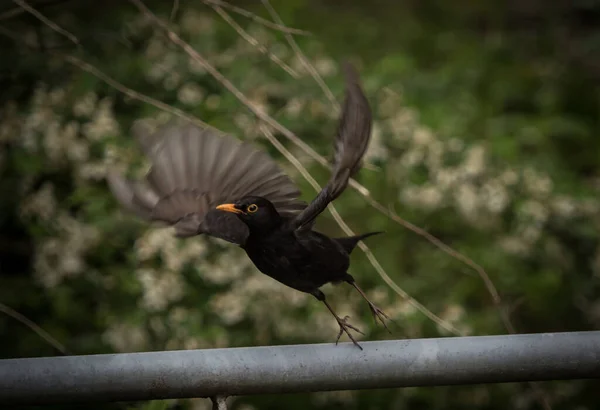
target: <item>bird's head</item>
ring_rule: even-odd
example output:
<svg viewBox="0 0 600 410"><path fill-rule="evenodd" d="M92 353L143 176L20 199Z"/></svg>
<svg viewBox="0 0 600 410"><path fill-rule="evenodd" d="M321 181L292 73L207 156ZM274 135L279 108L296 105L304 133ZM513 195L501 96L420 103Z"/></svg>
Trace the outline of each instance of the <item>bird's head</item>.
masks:
<svg viewBox="0 0 600 410"><path fill-rule="evenodd" d="M266 198L254 196L249 196L233 203L227 203L216 206L216 209L236 214L253 232L268 231L278 226L281 222L281 218L274 205Z"/></svg>

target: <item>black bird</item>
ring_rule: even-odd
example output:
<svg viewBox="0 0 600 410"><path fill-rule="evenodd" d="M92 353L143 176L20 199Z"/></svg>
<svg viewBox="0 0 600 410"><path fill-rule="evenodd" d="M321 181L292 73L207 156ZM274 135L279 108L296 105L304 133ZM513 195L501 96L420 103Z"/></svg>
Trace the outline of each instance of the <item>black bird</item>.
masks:
<svg viewBox="0 0 600 410"><path fill-rule="evenodd" d="M246 143L241 143L229 136L217 135L214 131L190 125L168 125L151 135L138 127L134 131L152 165L145 182L128 180L115 172L110 172L108 178L110 189L121 204L144 218L173 225L177 236L184 237L206 234L220 238L241 246L255 265L261 272L290 287L311 294L324 303L334 316L340 328L336 343L344 332L361 349L349 330L361 331L336 314L319 288L327 283L346 282L352 285L368 303L375 320L379 319L387 329L384 319L388 316L372 303L347 271L349 266L349 255L360 240L379 232L344 238L332 238L312 230L315 219L346 187L350 178L359 170L361 160L370 139L372 119L369 104L360 86L358 76L352 66L347 63L344 67L346 79L346 95L336 137L332 177L310 205L298 199L300 191L270 157Z"/></svg>

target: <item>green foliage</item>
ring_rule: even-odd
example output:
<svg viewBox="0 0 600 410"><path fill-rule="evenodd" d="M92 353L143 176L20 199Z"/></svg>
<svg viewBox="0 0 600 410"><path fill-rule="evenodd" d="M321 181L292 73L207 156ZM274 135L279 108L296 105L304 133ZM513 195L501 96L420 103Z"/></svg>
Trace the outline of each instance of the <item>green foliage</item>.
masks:
<svg viewBox="0 0 600 410"><path fill-rule="evenodd" d="M42 11L78 37L83 45L75 50L57 34L28 16L8 20L6 27L28 41L44 39L45 53L1 37L7 57L0 65L4 77L0 129L0 301L31 318L75 354L333 341L337 328L327 311L310 297L282 286L257 272L241 250L209 238L175 239L168 230L148 226L120 212L104 181L108 169L133 164L129 173L143 173L143 160L128 131L134 120L144 118L158 126L173 115L127 96L98 77L65 62L61 52L76 55L125 86L196 117L224 131L264 146L298 182L307 201L315 191L289 163L264 139L251 112L200 66L158 32L129 5L104 8L71 5ZM488 6L471 3L391 4L374 8L363 2L335 5L303 0L273 2L286 23L313 31L313 36L295 38L339 101L344 90L338 62L348 55L360 63L364 84L375 114L373 137L366 161L368 166L356 177L374 199L482 266L496 285L518 333L594 329L600 325L600 200L599 100L587 54L566 55L549 39L561 29L539 21L537 43L527 30L506 30L506 22L519 23L520 12L505 5ZM234 17L250 34L300 74L296 80L243 39L204 4L182 4L172 27L251 100L325 156L330 156L337 116L328 100L279 33L242 17ZM489 293L477 272L373 208L355 191L349 190L334 204L355 232L383 230L387 233L367 240L379 262L402 289L465 334L481 335L507 332ZM232 408L480 409L541 408L529 385L509 384L496 386L447 387L237 398ZM372 339L449 335L385 285L363 253L355 251L351 271L363 288L399 325L392 337L374 325L361 298L345 285L324 288L339 313L346 315ZM50 355L56 352L33 332L8 316L0 316L3 357ZM592 382L556 382L543 388L554 409L594 408ZM328 172L282 136L277 136L321 184L327 180ZM597 47L597 28L582 36L563 40L591 51ZM326 214L318 220L319 229L334 236L344 235L331 217ZM150 409L174 408L174 401L158 401L130 407ZM162 17L169 16L171 3L147 3ZM204 408L206 401L181 400L182 408ZM583 6L575 3L569 11L576 14Z"/></svg>

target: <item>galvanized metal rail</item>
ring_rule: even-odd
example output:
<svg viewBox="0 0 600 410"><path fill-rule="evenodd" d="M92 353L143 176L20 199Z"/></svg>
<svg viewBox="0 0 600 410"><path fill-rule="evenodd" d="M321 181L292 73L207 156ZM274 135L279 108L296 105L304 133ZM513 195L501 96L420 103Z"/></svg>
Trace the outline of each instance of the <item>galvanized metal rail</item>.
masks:
<svg viewBox="0 0 600 410"><path fill-rule="evenodd" d="M558 379L600 378L600 331L587 332L534 334L363 342L363 352L350 343L257 347L137 353L13 359L0 360L0 404L47 404L61 402L110 401L241 395L417 386L536 381Z"/></svg>

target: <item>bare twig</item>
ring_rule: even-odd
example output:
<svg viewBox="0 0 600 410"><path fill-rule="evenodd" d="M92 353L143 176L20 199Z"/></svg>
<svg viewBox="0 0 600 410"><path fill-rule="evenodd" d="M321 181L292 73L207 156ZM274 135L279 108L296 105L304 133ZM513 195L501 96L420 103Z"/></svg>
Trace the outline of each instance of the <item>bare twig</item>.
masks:
<svg viewBox="0 0 600 410"><path fill-rule="evenodd" d="M225 77L194 49L169 28L166 24L147 8L141 0L129 0L139 8L141 12L151 19L161 28L167 33L167 37L175 44L181 47L187 54L201 65L208 72L237 98L261 120L284 135L298 145L305 146L308 151L318 158L322 158L322 162L327 165L326 159L320 156L305 143L285 127L251 103L247 97L240 91ZM382 277L387 282L393 282L378 263L374 263L373 266ZM398 292L401 297L407 297L408 295L396 285L392 288ZM371 253L370 261L376 260ZM429 312L429 315L435 316L433 313ZM346 228L349 229L346 224Z"/></svg>
<svg viewBox="0 0 600 410"><path fill-rule="evenodd" d="M222 133L208 124L194 117L179 109L163 103L144 94L138 92L118 82L98 69L94 66L72 55L63 56L65 61L93 75L112 87L133 99L138 100L151 105L157 108L165 111L203 127L207 127L220 133Z"/></svg>
<svg viewBox="0 0 600 410"><path fill-rule="evenodd" d="M260 43L240 26L230 15L219 6L214 5L213 8L243 39L256 48L263 54L267 56L271 60L294 78L297 79L299 76L296 71L284 62L278 57L270 52L265 46Z"/></svg>
<svg viewBox="0 0 600 410"><path fill-rule="evenodd" d="M157 26L164 30L169 40L180 47L193 59L199 64L231 93L257 117L275 129L298 146L314 159L323 165L328 166L327 160L321 156L292 132L285 127L255 105L228 79L224 76L192 47L182 39L176 33L169 29L168 25L148 9L141 0L130 0L141 12L154 21Z"/></svg>
<svg viewBox="0 0 600 410"><path fill-rule="evenodd" d="M378 261L370 249L362 240L359 244L360 249L364 252L372 265L388 285L399 295L410 304L442 328L451 333L458 336L464 335L461 331L448 322L436 315L398 286L389 276L385 270ZM269 141L301 174L317 192L321 191L321 187L308 171L294 155L281 144L266 126L262 125L259 127L264 135ZM338 212L334 205L330 202L328 209L337 223L347 235L351 236L356 235L346 223Z"/></svg>
<svg viewBox="0 0 600 410"><path fill-rule="evenodd" d="M0 21L3 21L8 19L19 15L25 13L24 9L20 7L16 7L11 9L4 12L5 13L0 14Z"/></svg>
<svg viewBox="0 0 600 410"><path fill-rule="evenodd" d="M15 42L16 43L25 45L28 48L35 48L35 46L31 44L24 39L22 38L16 33L2 26L0 26L0 34L4 35L4 36L9 38Z"/></svg>
<svg viewBox="0 0 600 410"><path fill-rule="evenodd" d="M208 126L207 124L181 110L172 107L148 96L140 93L125 86L113 79L90 64L83 61L73 56L66 56L64 60L95 76L129 97L149 104L155 107L192 122L201 126ZM382 277L386 283L404 299L441 327L453 334L460 335L460 331L447 322L440 318L424 306L409 295L392 280L379 263L369 248L362 242L360 246L376 270ZM280 143L272 135L268 129L261 127L267 138L300 172L303 176L316 190L320 190L319 185L300 162ZM353 235L353 233L341 217L333 205L330 204L329 209L336 221L348 235Z"/></svg>
<svg viewBox="0 0 600 410"><path fill-rule="evenodd" d="M162 28L166 31L170 40L181 47L193 58L199 63L231 92L258 117L285 136L324 165L328 165L327 160L302 141L294 134L271 117L257 108L227 79L206 60L167 26L164 22L157 17L139 0L131 0L140 10L150 17ZM497 290L484 269L469 258L456 251L426 231L407 221L387 209L381 204L372 198L365 187L352 180L349 184L363 194L369 204L398 223L425 238L440 249L471 267L481 276L496 305L499 309L503 320L509 332L515 333L515 329L502 305L501 299ZM66 61L94 75L132 98L151 104L160 109L168 111L188 120L206 127L212 127L180 110L169 106L159 101L152 99L121 84L109 77L93 66L73 56L65 56ZM57 27L59 32L67 35L65 31L52 22L47 22ZM23 0L14 0L19 3ZM375 269L379 271L374 263ZM381 276L388 282L383 275Z"/></svg>
<svg viewBox="0 0 600 410"><path fill-rule="evenodd" d="M404 227L410 230L418 235L423 237L444 252L475 270L480 276L492 298L501 316L501 318L506 328L509 333L516 333L515 329L504 306L497 290L486 271L478 264L468 257L450 247L436 237L425 230L400 217L394 212L375 200L370 196L365 196L366 201L373 207Z"/></svg>
<svg viewBox="0 0 600 410"><path fill-rule="evenodd" d="M174 0L170 16L170 21L173 21L176 17L179 7L179 0Z"/></svg>
<svg viewBox="0 0 600 410"><path fill-rule="evenodd" d="M406 228L423 237L443 251L454 258L464 263L476 271L484 283L487 290L490 294L504 325L508 332L513 334L516 332L514 327L506 310L502 305L502 301L498 291L493 282L485 270L471 259L450 247L428 232L421 228L403 219L369 196L366 196L367 202L372 206ZM286 35L286 39L327 97L333 104L334 108L339 109L339 106L335 100L331 91L324 82L316 70L310 63L292 36ZM268 0L262 0L263 5L265 6L275 21L279 24L284 25L280 17Z"/></svg>
<svg viewBox="0 0 600 410"><path fill-rule="evenodd" d="M55 23L50 20L23 0L13 0L15 3L34 16L50 28L55 31L71 40L74 44L79 45L79 40L72 34Z"/></svg>
<svg viewBox="0 0 600 410"><path fill-rule="evenodd" d="M337 112L340 108L338 103L333 94L316 69L310 62L298 45L292 35L287 32L283 32L288 43L307 70L311 75L322 90L336 111ZM263 4L270 14L275 22L281 26L285 27L284 23L277 12L272 6L268 0L262 0Z"/></svg>
<svg viewBox="0 0 600 410"><path fill-rule="evenodd" d="M156 24L165 30L169 39L181 47L193 58L198 62L226 88L259 118L278 131L322 165L329 166L327 160L302 141L294 134L274 119L251 104L249 100L228 80L186 43L173 32L169 28L138 0L130 0L142 11L154 20ZM445 244L434 236L405 220L378 202L370 196L369 191L355 180L351 180L350 185L365 197L368 203L381 212L408 229L424 237L443 251L463 262L477 271L482 278L495 303L499 308L505 325L510 333L515 332L507 313L502 307L499 294L484 269L469 258L461 254ZM119 91L132 98L149 104L204 127L212 127L182 111L131 89L114 80L93 66L73 56L63 56L66 61L94 75ZM409 296L389 278L368 247L362 242L358 245L367 255L371 263L386 282L398 293L440 326L453 333L460 334L458 330L447 326L445 322ZM33 14L50 27L78 44L77 38L40 14ZM545 409L550 410L551 406L543 391L537 383L529 382ZM332 207L332 214L341 227L349 234L353 233ZM236 7L217 0L203 0L209 3L221 5L225 7ZM22 0L13 0L21 6L28 5ZM18 41L18 39L8 33L2 33ZM291 30L281 30L287 33Z"/></svg>
<svg viewBox="0 0 600 410"><path fill-rule="evenodd" d="M20 313L16 311L8 306L0 302L0 312L2 312L23 324L32 330L53 347L58 351L64 355L66 355L69 353L65 346L59 342L47 332L38 325Z"/></svg>
<svg viewBox="0 0 600 410"><path fill-rule="evenodd" d="M216 5L221 7L226 8L233 12L243 16L249 18L254 21L265 26L282 32L291 34L308 36L313 35L309 32L304 30L294 28L290 28L276 24L253 13L222 0L203 0L203 2L207 4L212 6Z"/></svg>
<svg viewBox="0 0 600 410"><path fill-rule="evenodd" d="M371 206L385 214L391 219L424 238L444 252L475 270L480 277L489 293L507 331L512 334L516 333L516 330L498 292L496 287L484 268L465 255L455 250L425 230L405 220L391 210L385 207L365 192L361 191L364 187L352 180L350 185L359 190ZM372 264L388 285L432 320L447 330L437 319L441 320L411 297L394 282L385 272L366 244L361 241L359 246L367 256ZM294 37L284 33L287 41L305 67L330 101L335 109L339 111L339 106L331 91L295 41ZM539 383L531 382L529 383L545 410L551 410L551 405ZM268 0L262 0L263 4L267 9L276 23L286 26ZM334 208L330 205L330 211L342 229L349 235L354 234L341 219ZM315 186L311 181L311 185Z"/></svg>
<svg viewBox="0 0 600 410"><path fill-rule="evenodd" d="M0 14L0 21L2 21L7 20L11 18L16 17L26 12L26 10L21 7L15 7L13 8L8 10ZM47 7L56 5L70 0L54 0L52 1L48 1L40 5L40 6Z"/></svg>
<svg viewBox="0 0 600 410"><path fill-rule="evenodd" d="M172 107L148 96L140 93L125 86L108 76L93 66L73 56L65 56L66 61L95 76L129 97L149 104L155 107L192 122L198 125L211 127L198 119L188 114L183 111ZM403 298L437 324L449 332L456 335L461 335L460 331L447 322L440 318L424 306L409 295L394 282L385 271L367 246L362 243L359 245L366 254L371 263L387 284ZM267 129L265 135L270 142L293 164L316 190L321 190L318 184L305 168L282 144L277 141ZM343 220L333 205L330 204L329 209L336 221L348 235L354 234Z"/></svg>
<svg viewBox="0 0 600 410"><path fill-rule="evenodd" d="M329 166L328 161L320 155L288 129L255 105L234 85L193 48L168 27L166 23L160 19L146 7L141 0L129 0L135 5L148 17L155 22L155 24L166 32L168 38L175 44L179 46L193 59L201 65L219 82L261 120L279 132L308 154L314 159L323 165ZM376 209L416 233L421 235L450 255L458 255L459 253L443 243L432 235L394 214L389 212L383 205L371 198L367 188L363 186L354 180L350 180L350 185L359 191L367 200ZM467 257L462 256L461 260L470 262L469 266L479 266ZM494 290L495 288L490 280L486 282L491 285ZM484 270L479 267L478 273Z"/></svg>

